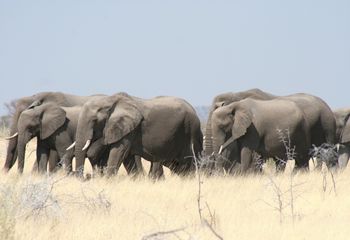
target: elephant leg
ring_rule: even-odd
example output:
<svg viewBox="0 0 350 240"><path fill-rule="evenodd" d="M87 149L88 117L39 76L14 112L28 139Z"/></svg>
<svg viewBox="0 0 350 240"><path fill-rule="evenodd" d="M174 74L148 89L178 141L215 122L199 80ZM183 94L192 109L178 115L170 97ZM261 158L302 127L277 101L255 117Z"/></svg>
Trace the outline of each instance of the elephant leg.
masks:
<svg viewBox="0 0 350 240"><path fill-rule="evenodd" d="M143 174L143 169L141 161L141 157L136 155L130 155L124 160L123 164L126 170L129 175L133 174L134 175Z"/></svg>
<svg viewBox="0 0 350 240"><path fill-rule="evenodd" d="M115 144L111 147L108 160L107 167L107 176L109 177L113 175L117 174L118 171L120 167L124 160L128 157L130 150L130 144L128 144L126 140L122 140L122 141Z"/></svg>
<svg viewBox="0 0 350 240"><path fill-rule="evenodd" d="M241 151L241 173L247 173L251 165L252 161L252 157L253 151L247 147L243 147Z"/></svg>
<svg viewBox="0 0 350 240"><path fill-rule="evenodd" d="M73 170L72 163L74 156L74 155L73 151L70 151L63 155L62 160L61 158L61 163L63 163L64 171L67 173L71 173Z"/></svg>
<svg viewBox="0 0 350 240"><path fill-rule="evenodd" d="M109 155L109 149L105 149L103 152L102 156L101 156L97 162L97 167L96 171L97 170L99 175L102 176L104 175L104 169L107 165L107 163Z"/></svg>
<svg viewBox="0 0 350 240"><path fill-rule="evenodd" d="M44 147L41 143L38 143L37 148L36 155L37 153L38 170L40 174L46 173L47 171L47 167L50 150L49 149Z"/></svg>
<svg viewBox="0 0 350 240"><path fill-rule="evenodd" d="M31 172L32 174L37 173L38 173L39 165L38 166L38 161L36 161L38 160L34 161Z"/></svg>
<svg viewBox="0 0 350 240"><path fill-rule="evenodd" d="M300 156L298 157L296 157L295 161L295 165L293 171L294 172L301 171L305 172L309 170L309 158L307 154L306 153L306 157L304 154L304 156L300 154Z"/></svg>
<svg viewBox="0 0 350 240"><path fill-rule="evenodd" d="M215 170L217 174L222 174L225 172L224 165L225 167L225 162L227 161L226 157L222 155L219 155L215 157Z"/></svg>
<svg viewBox="0 0 350 240"><path fill-rule="evenodd" d="M350 146L344 146L339 149L339 156L338 160L339 168L342 169L346 168L347 165L349 160L350 154Z"/></svg>
<svg viewBox="0 0 350 240"><path fill-rule="evenodd" d="M142 164L141 157L137 155L134 155L135 161L137 172L138 174L142 174L143 176L144 172L144 169Z"/></svg>
<svg viewBox="0 0 350 240"><path fill-rule="evenodd" d="M251 167L250 169L255 173L262 173L263 169L263 166L266 161L266 160L261 157L261 155L254 151L252 151L252 160Z"/></svg>
<svg viewBox="0 0 350 240"><path fill-rule="evenodd" d="M48 161L49 165L49 172L52 173L56 171L57 171L58 166L60 163L60 159L58 154L57 151L51 149L49 153L49 157Z"/></svg>
<svg viewBox="0 0 350 240"><path fill-rule="evenodd" d="M240 157L240 153L238 145L236 141L234 143L230 145L231 152L228 158L228 161L226 161L226 166L225 168L228 173L233 174L236 172L237 172L237 168L239 168L241 160ZM253 158L254 160L257 158Z"/></svg>
<svg viewBox="0 0 350 240"><path fill-rule="evenodd" d="M93 170L93 174L95 175L102 176L103 174L104 167L106 167L108 159L109 153L109 149L104 145L103 144L103 139L99 139L94 142L89 148L87 152L87 157L88 157Z"/></svg>
<svg viewBox="0 0 350 240"><path fill-rule="evenodd" d="M149 173L149 177L152 179L156 180L163 179L164 177L164 172L162 164L159 162L151 162L151 165Z"/></svg>

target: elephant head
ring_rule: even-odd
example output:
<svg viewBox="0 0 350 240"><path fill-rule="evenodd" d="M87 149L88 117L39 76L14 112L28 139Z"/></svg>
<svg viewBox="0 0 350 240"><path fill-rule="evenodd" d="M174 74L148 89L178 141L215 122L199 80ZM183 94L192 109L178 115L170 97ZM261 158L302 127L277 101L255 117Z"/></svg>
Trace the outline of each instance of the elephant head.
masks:
<svg viewBox="0 0 350 240"><path fill-rule="evenodd" d="M137 102L128 95L124 93L120 93L97 100L87 102L84 106L79 117L76 138L75 150L76 164L76 170L82 175L87 150L92 143L98 139L103 138L104 145L109 145L118 142L132 131L140 124L143 117L137 105Z"/></svg>
<svg viewBox="0 0 350 240"><path fill-rule="evenodd" d="M241 105L237 102L219 108L213 112L211 128L212 128L214 147L214 153L222 156L228 158L233 154L229 151L223 151L231 144L241 137L244 136L247 130L252 123L252 113L248 110L240 106ZM219 163L219 167L221 167L220 162Z"/></svg>
<svg viewBox="0 0 350 240"><path fill-rule="evenodd" d="M350 109L348 108L344 108L342 109L338 109L333 112L334 114L336 125L336 142L340 143L341 141L341 137L344 130L344 128L350 116Z"/></svg>
<svg viewBox="0 0 350 240"><path fill-rule="evenodd" d="M18 165L19 172L23 172L25 153L26 145L32 138L37 137L42 140L46 139L52 135L59 128L65 123L66 119L66 112L61 108L55 104L51 103L47 103L33 108L29 108L22 112L18 120L17 128L18 128Z"/></svg>

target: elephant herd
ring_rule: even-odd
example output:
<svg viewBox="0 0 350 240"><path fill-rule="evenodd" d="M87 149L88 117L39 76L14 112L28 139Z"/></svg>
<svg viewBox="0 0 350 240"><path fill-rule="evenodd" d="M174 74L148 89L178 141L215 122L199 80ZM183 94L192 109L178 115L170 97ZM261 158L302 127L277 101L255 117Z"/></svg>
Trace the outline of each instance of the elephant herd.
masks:
<svg viewBox="0 0 350 240"><path fill-rule="evenodd" d="M308 169L311 148L325 144L336 146L340 158L327 162L329 167L345 168L349 159L350 147L350 109L341 109L333 112L327 104L318 97L302 93L285 96L276 96L258 89L251 89L241 92L220 94L214 98L209 114L204 137L201 130L201 124L194 108L182 98L162 96L149 99L143 99L124 93L118 93L110 96L104 95L94 95L85 97L55 92L44 92L16 100L16 110L12 119L12 123L4 168L4 172L9 172L18 158L18 171L22 174L24 166L26 146L31 139L37 138L36 160L32 171L41 173L52 172L63 166L65 171L83 178L85 158L89 159L95 174L115 175L122 164L129 174L143 173L142 158L151 162L150 177L159 178L163 176L163 165L176 174L187 175L195 171L197 162L211 160L204 167L209 171L244 174L257 169L253 167L257 153L262 159L273 158L276 163L277 170L283 170L292 150L292 157L295 161L295 169ZM73 172L72 160L75 156L75 171ZM318 168L322 165L318 162Z"/></svg>

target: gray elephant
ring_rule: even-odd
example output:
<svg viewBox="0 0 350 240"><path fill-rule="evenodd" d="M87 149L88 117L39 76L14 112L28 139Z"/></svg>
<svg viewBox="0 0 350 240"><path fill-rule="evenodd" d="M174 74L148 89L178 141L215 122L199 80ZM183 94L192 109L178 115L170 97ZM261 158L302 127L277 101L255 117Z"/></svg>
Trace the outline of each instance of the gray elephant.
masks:
<svg viewBox="0 0 350 240"><path fill-rule="evenodd" d="M308 168L308 154L310 146L310 131L303 111L295 102L284 99L259 100L248 98L216 109L212 115L212 132L214 140L215 151L225 157L229 156L232 149L227 147L232 143L236 142L241 165L240 172L245 174L251 166L253 161L253 153L256 152L263 158L273 157L282 161L288 161L288 153L285 143L280 139L283 138L288 142L288 146L294 153L295 164L297 169L303 168L304 169Z"/></svg>
<svg viewBox="0 0 350 240"><path fill-rule="evenodd" d="M79 115L83 106L67 107L60 107L53 103L47 103L36 107L23 111L18 121L18 163L21 169L23 170L26 145L32 138L37 137L37 147L36 151L37 155L38 168L39 172L44 173L47 171L47 166L50 150L54 150L57 151L59 158L64 165L65 165L68 172L72 172L72 160L74 156L74 152L73 148L74 144ZM107 146L103 145L102 140L94 142L87 153L87 154L94 171L102 169L107 164L108 152ZM131 162L125 163L125 167L129 173L138 171ZM59 162L51 162L49 165L49 171L52 173Z"/></svg>
<svg viewBox="0 0 350 240"><path fill-rule="evenodd" d="M159 97L148 100L145 100L130 96L125 93L120 93L97 100L90 101L84 105L83 109L80 115L76 137L75 153L76 159L76 169L83 169L86 152L90 145L97 139L103 138L106 145L110 147L109 160L108 158L107 171L108 175L116 174L122 162L127 160L133 155L138 155L149 161L169 167L173 172L181 174L191 171L194 167L193 155L192 152L198 157L202 149L202 135L200 127L200 122L192 106L182 99L174 97Z"/></svg>
<svg viewBox="0 0 350 240"><path fill-rule="evenodd" d="M320 98L312 95L301 93L291 95L282 97L273 95L262 91L258 89L253 89L243 92L222 94L215 97L212 106L207 125L205 137L205 145L206 147L205 152L209 154L213 153L213 148L217 148L212 138L212 120L211 115L218 107L247 98L247 97L255 99L265 100L282 99L290 100L296 103L299 108L303 110L309 128L311 145L319 146L323 143L335 144L335 121L333 113L327 104ZM283 162L279 162L277 166L278 169L284 169ZM233 155L227 157L233 162L237 156ZM229 146L232 148L237 148L234 143ZM227 166L233 165L232 163L228 163ZM235 152L234 149L231 154Z"/></svg>
<svg viewBox="0 0 350 240"><path fill-rule="evenodd" d="M235 93L231 92L225 93L218 95L213 99L208 118L206 126L204 139L203 143L204 147L204 153L208 156L212 154L214 149L213 142L211 126L212 122L212 115L214 111L218 108L228 104L242 100L247 98L251 98L259 100L269 100L275 98L276 98L276 96L269 93L263 91L259 89L255 88L256 89L251 89L246 91L238 92Z"/></svg>
<svg viewBox="0 0 350 240"><path fill-rule="evenodd" d="M341 108L343 109L338 109L334 111L334 117L335 115L337 129L336 134L336 140L339 145L338 146L338 150L339 156L338 163L340 168L344 168L346 167L349 160L350 154L350 108Z"/></svg>
<svg viewBox="0 0 350 240"><path fill-rule="evenodd" d="M22 112L27 109L33 109L42 104L51 102L56 104L59 106L70 107L79 105L83 105L86 101L97 98L101 97L104 95L82 96L77 96L69 94L58 92L42 92L28 97L24 97L16 101L16 110L12 119L12 124L10 129L10 133L11 137L8 138L9 141L7 149L7 154L5 162L3 169L4 172L8 172L14 164L17 158L17 150L18 120ZM56 151L50 151L50 162L58 162L58 157ZM20 168L19 171L23 171Z"/></svg>

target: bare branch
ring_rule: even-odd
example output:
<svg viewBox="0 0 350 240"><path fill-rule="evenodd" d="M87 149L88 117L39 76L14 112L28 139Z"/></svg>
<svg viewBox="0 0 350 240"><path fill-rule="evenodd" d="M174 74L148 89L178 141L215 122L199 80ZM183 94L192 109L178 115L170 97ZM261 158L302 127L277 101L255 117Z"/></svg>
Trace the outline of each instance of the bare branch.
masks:
<svg viewBox="0 0 350 240"><path fill-rule="evenodd" d="M174 234L178 232L184 231L186 227L181 227L183 228L172 229L174 230L163 231L159 231L142 237L142 240L147 240L161 236L172 234L176 235Z"/></svg>

